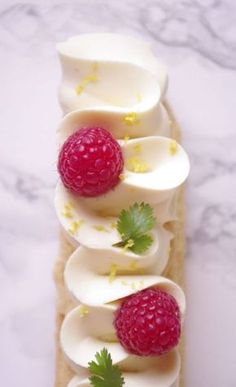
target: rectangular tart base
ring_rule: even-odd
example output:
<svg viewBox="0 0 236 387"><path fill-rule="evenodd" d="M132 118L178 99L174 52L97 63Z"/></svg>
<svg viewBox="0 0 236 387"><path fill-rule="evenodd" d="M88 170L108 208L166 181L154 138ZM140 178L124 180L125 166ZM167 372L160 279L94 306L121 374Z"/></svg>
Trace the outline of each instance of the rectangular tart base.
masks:
<svg viewBox="0 0 236 387"><path fill-rule="evenodd" d="M73 376L73 373L65 362L64 357L59 344L59 334L61 325L64 318L68 311L77 305L73 302L72 302L66 291L63 278L64 268L69 257L74 250L74 247L69 244L61 231L60 238L59 256L55 265L54 273L54 277L57 289L57 301L56 334L56 368L55 387L66 387L68 383ZM169 278L184 288L184 266L185 244L184 219L184 190L182 187L178 193L177 204L177 211L178 221L172 222L167 227L174 233L174 239L172 240L170 258L166 269L163 275ZM171 123L172 131L172 136L176 141L180 142L181 138L181 134L180 129L172 112L169 105L165 101L165 106L168 112ZM183 357L184 353L184 349L183 338L179 348L181 354L182 364L179 387L184 387L183 373L184 361Z"/></svg>

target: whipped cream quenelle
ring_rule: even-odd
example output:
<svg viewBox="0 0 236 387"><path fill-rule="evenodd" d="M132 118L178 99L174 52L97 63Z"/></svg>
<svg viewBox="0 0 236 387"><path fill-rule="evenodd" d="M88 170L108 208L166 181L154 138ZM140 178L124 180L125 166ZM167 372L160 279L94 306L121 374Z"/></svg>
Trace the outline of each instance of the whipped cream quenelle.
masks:
<svg viewBox="0 0 236 387"><path fill-rule="evenodd" d="M114 364L118 364L123 373L126 387L143 386L175 387L179 386L180 357L176 349L162 356L151 357L138 357L127 352L118 341L113 322L115 313L122 299L143 289L154 287L161 289L174 296L179 306L182 320L185 312L185 295L177 284L161 275L167 265L170 253L170 243L173 236L165 227L166 223L176 219L176 197L179 187L187 178L189 171L189 159L184 149L171 138L171 126L168 115L162 102L167 88L167 74L165 69L155 58L148 44L138 40L115 34L89 34L74 37L57 45L62 67L62 80L59 92L60 103L65 114L58 128L58 139L60 146L79 128L99 126L107 129L120 144L124 160L124 167L120 182L115 188L98 197L79 197L69 191L59 181L56 191L55 203L58 217L67 238L75 246L75 250L68 260L64 272L65 284L73 300L77 301L77 306L67 314L62 325L60 337L61 347L68 362L76 374L67 387L90 386L88 369L88 362L94 359L95 353L106 347L111 355ZM136 202L145 202L152 206L157 222L151 233L153 244L144 254L136 254L129 250L112 246L120 240L120 236L115 226L122 209L126 209Z"/></svg>

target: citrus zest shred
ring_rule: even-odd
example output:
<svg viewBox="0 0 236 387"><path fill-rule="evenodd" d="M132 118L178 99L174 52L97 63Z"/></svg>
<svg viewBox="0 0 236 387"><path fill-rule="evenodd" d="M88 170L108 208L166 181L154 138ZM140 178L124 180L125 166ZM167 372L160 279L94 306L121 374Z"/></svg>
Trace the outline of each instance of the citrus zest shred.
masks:
<svg viewBox="0 0 236 387"><path fill-rule="evenodd" d="M140 143L136 143L138 144L134 145L134 147L133 147L135 152L138 153L142 152L141 151L141 144Z"/></svg>
<svg viewBox="0 0 236 387"><path fill-rule="evenodd" d="M137 125L139 123L138 114L135 112L131 112L127 114L126 114L123 119L126 124L130 126Z"/></svg>
<svg viewBox="0 0 236 387"><path fill-rule="evenodd" d="M174 140L173 139L170 143L169 147L169 151L172 156L176 154L177 153L178 145L176 141Z"/></svg>
<svg viewBox="0 0 236 387"><path fill-rule="evenodd" d="M108 232L108 230L102 225L93 225L93 228L97 230L97 231L104 232Z"/></svg>
<svg viewBox="0 0 236 387"><path fill-rule="evenodd" d="M82 79L80 83L76 86L75 90L77 95L79 95L84 91L88 84L92 83L96 83L98 80L97 72L98 68L98 65L95 61L92 67L92 72L93 73L89 74Z"/></svg>
<svg viewBox="0 0 236 387"><path fill-rule="evenodd" d="M79 309L79 314L81 318L85 317L88 313L89 315L89 311L87 307L83 305L81 305Z"/></svg>
<svg viewBox="0 0 236 387"><path fill-rule="evenodd" d="M81 226L84 221L82 220L78 220L76 221L72 221L68 230L68 231L71 235L75 235L76 234L78 230Z"/></svg>
<svg viewBox="0 0 236 387"><path fill-rule="evenodd" d="M123 250L124 252L128 250L128 249L134 245L134 241L131 239L129 239L123 248Z"/></svg>
<svg viewBox="0 0 236 387"><path fill-rule="evenodd" d="M109 279L109 283L111 283L115 280L118 268L118 265L114 264L112 264L110 270Z"/></svg>
<svg viewBox="0 0 236 387"><path fill-rule="evenodd" d="M136 282L132 282L131 285L131 289L133 290L137 290L137 283Z"/></svg>
<svg viewBox="0 0 236 387"><path fill-rule="evenodd" d="M73 218L73 211L72 213L73 208L74 208L72 203L68 202L64 204L62 212L61 211L62 216L63 216L67 218Z"/></svg>
<svg viewBox="0 0 236 387"><path fill-rule="evenodd" d="M125 144L126 143L130 140L130 136L126 135L124 137Z"/></svg>
<svg viewBox="0 0 236 387"><path fill-rule="evenodd" d="M123 173L122 172L119 176L119 179L122 181L124 181L126 177L127 176Z"/></svg>
<svg viewBox="0 0 236 387"><path fill-rule="evenodd" d="M142 160L137 157L134 156L129 158L128 157L127 164L128 169L136 173L142 173L146 172L150 170L150 167L146 161Z"/></svg>

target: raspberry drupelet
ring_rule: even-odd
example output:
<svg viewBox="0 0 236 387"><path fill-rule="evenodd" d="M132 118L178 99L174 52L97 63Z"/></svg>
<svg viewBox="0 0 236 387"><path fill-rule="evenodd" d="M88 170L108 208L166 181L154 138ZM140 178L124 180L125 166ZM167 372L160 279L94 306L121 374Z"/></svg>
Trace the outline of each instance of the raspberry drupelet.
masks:
<svg viewBox="0 0 236 387"><path fill-rule="evenodd" d="M67 139L60 150L58 162L58 170L62 181L65 187L73 193L85 197L96 197L105 193L116 186L119 182L124 163L121 148L119 144L106 129L99 127L92 127L79 129Z"/></svg>

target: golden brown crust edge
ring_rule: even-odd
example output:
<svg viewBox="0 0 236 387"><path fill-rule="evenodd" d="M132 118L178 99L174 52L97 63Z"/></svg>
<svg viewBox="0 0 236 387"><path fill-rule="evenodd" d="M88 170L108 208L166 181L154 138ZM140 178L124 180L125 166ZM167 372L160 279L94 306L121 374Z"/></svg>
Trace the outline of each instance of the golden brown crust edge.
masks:
<svg viewBox="0 0 236 387"><path fill-rule="evenodd" d="M60 239L59 256L55 265L54 275L57 291L56 329L56 364L55 387L66 387L73 375L73 373L65 362L64 357L59 344L59 334L61 325L65 315L73 306L73 304L66 292L64 285L63 276L65 264L74 249L67 241L61 232ZM177 207L178 221L170 224L168 228L172 231L175 237L172 242L169 263L164 275L180 285L183 289L184 285L184 266L185 244L184 217L184 190L181 188L178 195L177 202ZM181 132L178 124L168 103L165 102L165 106L168 112L172 124L172 137L180 143ZM182 368L180 378L180 383L179 387L184 387L183 372L184 363L183 358L184 351L183 338L180 346L180 350L182 361Z"/></svg>

